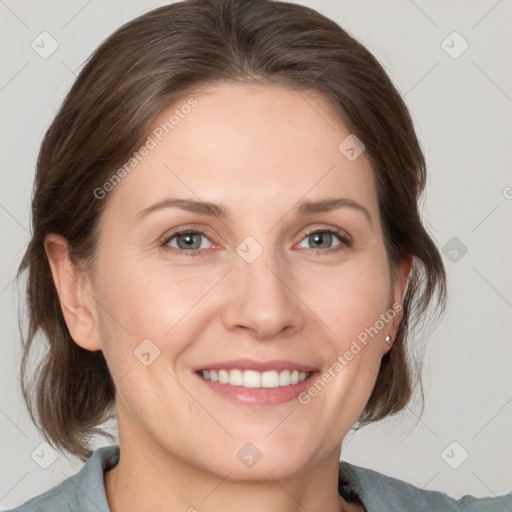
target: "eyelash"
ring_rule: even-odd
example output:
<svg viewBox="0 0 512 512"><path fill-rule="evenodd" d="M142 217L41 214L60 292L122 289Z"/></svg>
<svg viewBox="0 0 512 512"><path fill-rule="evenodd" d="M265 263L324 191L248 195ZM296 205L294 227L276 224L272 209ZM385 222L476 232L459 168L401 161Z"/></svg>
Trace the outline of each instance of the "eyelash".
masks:
<svg viewBox="0 0 512 512"><path fill-rule="evenodd" d="M208 235L203 231L195 229L184 229L186 230L177 231L168 236L162 241L161 246L164 250L172 252L179 255L196 256L204 256L204 251L198 250L185 250L173 247L169 247L167 244L174 238L181 235L192 234L200 235L208 238Z"/></svg>
<svg viewBox="0 0 512 512"><path fill-rule="evenodd" d="M333 235L337 237L340 242L340 245L325 249L316 249L310 248L310 250L317 251L324 253L336 252L341 250L345 247L351 247L352 243L351 239L348 235L344 235L342 230L337 229L333 228L314 228L303 235L301 241L315 233L325 233Z"/></svg>
<svg viewBox="0 0 512 512"><path fill-rule="evenodd" d="M168 246L169 242L177 236L189 234L201 235L209 239L208 235L205 232L198 229L184 229L186 230L177 231L166 237L160 244L161 248L179 255L196 256L204 256L204 250L197 249L193 250L186 250ZM310 250L326 253L335 252L340 250L344 247L351 247L353 241L347 236L343 235L343 231L334 228L316 228L305 233L301 239L301 241L315 233L325 233L334 235L341 241L340 245L325 249L316 249L310 248Z"/></svg>

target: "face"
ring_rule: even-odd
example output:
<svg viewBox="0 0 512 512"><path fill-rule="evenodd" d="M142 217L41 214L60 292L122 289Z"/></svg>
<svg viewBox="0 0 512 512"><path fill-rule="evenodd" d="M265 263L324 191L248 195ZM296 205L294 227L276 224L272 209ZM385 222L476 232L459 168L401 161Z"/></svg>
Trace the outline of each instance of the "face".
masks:
<svg viewBox="0 0 512 512"><path fill-rule="evenodd" d="M178 109L182 114L167 135L150 134L155 144L111 192L101 222L94 279L89 282L97 340L82 343L87 348L103 350L116 386L120 438L223 477L227 474L240 479L267 477L267 471L277 478L308 467L334 453L338 458L341 441L363 410L373 388L383 354L389 347L384 337L396 335L399 316L393 308L404 288L391 281L381 227L374 176L365 153L351 161L338 148L350 132L329 113L333 110L317 95L274 86L223 84L194 95L197 105L179 110L187 98L160 115L155 130ZM252 468L249 457L261 457Z"/></svg>

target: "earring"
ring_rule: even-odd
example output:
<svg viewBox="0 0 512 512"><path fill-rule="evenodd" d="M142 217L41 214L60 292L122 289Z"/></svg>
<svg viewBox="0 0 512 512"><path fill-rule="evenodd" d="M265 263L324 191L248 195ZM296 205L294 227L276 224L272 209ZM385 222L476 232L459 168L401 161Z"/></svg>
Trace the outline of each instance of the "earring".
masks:
<svg viewBox="0 0 512 512"><path fill-rule="evenodd" d="M388 335L387 334L385 339L386 343L391 344L392 340L392 338Z"/></svg>

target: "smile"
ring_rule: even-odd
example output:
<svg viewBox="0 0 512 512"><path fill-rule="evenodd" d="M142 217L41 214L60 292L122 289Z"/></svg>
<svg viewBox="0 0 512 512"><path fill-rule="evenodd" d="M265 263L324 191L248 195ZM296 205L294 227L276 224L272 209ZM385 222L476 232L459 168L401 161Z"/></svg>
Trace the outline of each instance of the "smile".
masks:
<svg viewBox="0 0 512 512"><path fill-rule="evenodd" d="M300 372L297 370L292 370L286 369L281 371L273 370L261 372L252 370L230 369L231 370L224 369L216 370L213 369L209 370L201 370L200 375L206 380L234 386L249 388L272 388L285 387L303 382L310 376L312 372Z"/></svg>

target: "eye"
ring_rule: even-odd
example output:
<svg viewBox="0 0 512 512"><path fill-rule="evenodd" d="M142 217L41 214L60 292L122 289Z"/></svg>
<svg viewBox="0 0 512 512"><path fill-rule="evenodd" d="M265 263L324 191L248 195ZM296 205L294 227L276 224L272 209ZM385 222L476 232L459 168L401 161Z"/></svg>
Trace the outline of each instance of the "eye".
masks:
<svg viewBox="0 0 512 512"><path fill-rule="evenodd" d="M177 231L168 236L161 242L161 246L166 250L177 252L178 254L195 255L205 254L201 251L210 248L212 243L206 234L200 230L186 229L188 230ZM298 247L316 250L321 250L325 252L340 250L351 245L351 238L340 231L333 229L315 229L306 234L298 246Z"/></svg>
<svg viewBox="0 0 512 512"><path fill-rule="evenodd" d="M185 230L183 231L176 232L169 236L162 242L162 246L166 248L172 248L178 251L187 253L188 251L197 252L202 249L207 249L211 243L211 242L204 232L196 230Z"/></svg>
<svg viewBox="0 0 512 512"><path fill-rule="evenodd" d="M302 248L306 248L324 250L335 250L340 249L344 246L350 246L350 238L342 235L339 231L331 229L317 229L308 233L307 233L299 245Z"/></svg>

